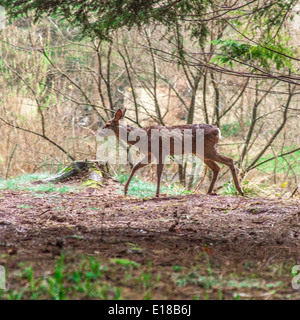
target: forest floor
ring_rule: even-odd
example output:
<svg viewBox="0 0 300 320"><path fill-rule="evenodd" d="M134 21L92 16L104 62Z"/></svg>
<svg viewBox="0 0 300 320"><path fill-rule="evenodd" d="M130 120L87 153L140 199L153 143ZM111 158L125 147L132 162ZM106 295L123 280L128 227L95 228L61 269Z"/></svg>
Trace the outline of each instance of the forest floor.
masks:
<svg viewBox="0 0 300 320"><path fill-rule="evenodd" d="M142 199L121 196L117 191L118 184L111 181L102 189L85 189L80 193L32 192L9 190L0 190L0 264L6 268L6 289L0 296L4 299L41 299L45 298L64 299L247 299L300 299L300 291L292 288L292 267L300 264L300 201L260 198L248 198L229 196L211 196L196 194L171 197L163 195L158 199Z"/></svg>

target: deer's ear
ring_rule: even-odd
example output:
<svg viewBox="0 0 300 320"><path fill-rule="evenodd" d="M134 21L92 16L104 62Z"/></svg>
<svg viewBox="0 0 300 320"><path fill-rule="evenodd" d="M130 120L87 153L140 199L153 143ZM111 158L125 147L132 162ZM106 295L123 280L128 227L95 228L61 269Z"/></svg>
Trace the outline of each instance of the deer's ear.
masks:
<svg viewBox="0 0 300 320"><path fill-rule="evenodd" d="M121 109L118 109L115 114L114 119L114 120L118 121L122 118L123 114Z"/></svg>
<svg viewBox="0 0 300 320"><path fill-rule="evenodd" d="M123 118L126 112L126 109L120 110L122 109L118 109L115 114L114 119L114 120L118 121Z"/></svg>

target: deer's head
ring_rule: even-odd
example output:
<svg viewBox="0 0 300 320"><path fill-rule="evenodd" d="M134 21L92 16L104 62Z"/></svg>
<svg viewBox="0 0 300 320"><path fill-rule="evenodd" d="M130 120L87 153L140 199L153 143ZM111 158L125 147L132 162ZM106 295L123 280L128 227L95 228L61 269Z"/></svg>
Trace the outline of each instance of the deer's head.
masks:
<svg viewBox="0 0 300 320"><path fill-rule="evenodd" d="M126 111L125 107L123 110L119 109L116 112L113 118L107 121L107 122L104 126L99 132L98 134L101 136L109 136L118 134L119 130L119 122L124 116L126 112Z"/></svg>

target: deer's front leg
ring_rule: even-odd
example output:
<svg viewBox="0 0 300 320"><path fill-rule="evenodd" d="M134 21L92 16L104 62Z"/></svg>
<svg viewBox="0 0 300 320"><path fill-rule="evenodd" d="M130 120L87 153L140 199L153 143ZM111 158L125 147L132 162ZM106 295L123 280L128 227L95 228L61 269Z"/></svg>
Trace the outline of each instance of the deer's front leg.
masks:
<svg viewBox="0 0 300 320"><path fill-rule="evenodd" d="M163 163L159 163L158 165L157 163L157 186L156 197L159 197L160 189L160 185L161 177L163 170L164 165Z"/></svg>
<svg viewBox="0 0 300 320"><path fill-rule="evenodd" d="M124 195L126 195L128 190L129 184L134 174L137 170L146 166L150 163L149 157L147 156L146 156L134 166L130 175L125 185L124 190Z"/></svg>

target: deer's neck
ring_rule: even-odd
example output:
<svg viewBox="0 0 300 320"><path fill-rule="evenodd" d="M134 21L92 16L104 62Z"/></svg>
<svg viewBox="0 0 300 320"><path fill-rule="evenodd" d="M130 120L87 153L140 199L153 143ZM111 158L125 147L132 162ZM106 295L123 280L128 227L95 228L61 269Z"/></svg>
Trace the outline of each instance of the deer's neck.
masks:
<svg viewBox="0 0 300 320"><path fill-rule="evenodd" d="M133 145L138 141L129 141L128 137L131 131L135 130L136 129L128 125L120 125L119 124L118 129L115 133L117 138L121 140L126 142L131 145Z"/></svg>

